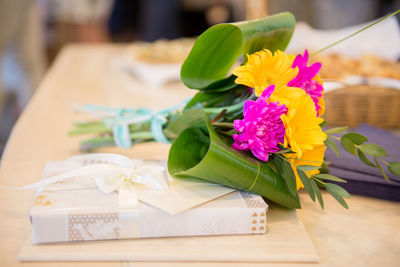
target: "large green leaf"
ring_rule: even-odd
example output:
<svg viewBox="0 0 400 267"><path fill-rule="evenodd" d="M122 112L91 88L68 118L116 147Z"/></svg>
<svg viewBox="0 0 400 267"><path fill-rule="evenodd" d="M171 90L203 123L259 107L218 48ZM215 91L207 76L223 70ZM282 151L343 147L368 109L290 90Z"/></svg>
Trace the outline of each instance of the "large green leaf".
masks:
<svg viewBox="0 0 400 267"><path fill-rule="evenodd" d="M194 127L188 128L182 132L172 145L169 153L168 164L168 171L175 177L184 179L193 178L198 178L209 182L216 183L238 189L252 192L265 197L279 204L292 208L300 208L300 202L297 194L293 195L290 192L282 176L272 170L269 165L256 160L244 153L239 152L235 150L220 136L216 133L208 120L204 116L207 127L207 134L203 128Z"/></svg>
<svg viewBox="0 0 400 267"><path fill-rule="evenodd" d="M177 118L171 122L165 130L164 129L165 134L169 136L169 138L173 139L178 137L184 130L190 127L202 128L206 128L206 126L204 120L204 111L201 109L194 109L186 111Z"/></svg>
<svg viewBox="0 0 400 267"><path fill-rule="evenodd" d="M220 24L211 27L198 37L189 55L182 66L181 73L181 81L188 87L194 89L199 89L218 90L218 81L227 77L229 71L240 55L243 54L243 61L247 60L246 55L251 54L265 48L274 51L278 49L284 50L288 44L293 33L295 24L295 17L290 13L285 12L257 20L236 23ZM229 87L225 82L223 88ZM228 79L228 83L233 83L233 81Z"/></svg>

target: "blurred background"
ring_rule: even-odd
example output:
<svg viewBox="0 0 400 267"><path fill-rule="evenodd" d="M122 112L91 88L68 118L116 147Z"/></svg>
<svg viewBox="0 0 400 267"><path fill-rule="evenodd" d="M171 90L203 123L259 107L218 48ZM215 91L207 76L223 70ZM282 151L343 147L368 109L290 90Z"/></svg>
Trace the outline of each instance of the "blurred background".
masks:
<svg viewBox="0 0 400 267"><path fill-rule="evenodd" d="M63 46L69 43L121 43L142 41L151 42L161 39L194 38L209 27L218 23L238 21L256 18L284 11L291 11L296 17L297 21L304 21L313 28L323 30L332 30L367 22L394 11L400 8L400 0L257 0L63 0L0 0L0 55L1 65L0 88L0 154L3 149L13 125L34 93L46 72ZM395 79L399 72L396 68L394 74L388 76ZM358 64L353 62L350 68ZM391 60L397 62L398 57ZM381 62L373 63L386 65Z"/></svg>

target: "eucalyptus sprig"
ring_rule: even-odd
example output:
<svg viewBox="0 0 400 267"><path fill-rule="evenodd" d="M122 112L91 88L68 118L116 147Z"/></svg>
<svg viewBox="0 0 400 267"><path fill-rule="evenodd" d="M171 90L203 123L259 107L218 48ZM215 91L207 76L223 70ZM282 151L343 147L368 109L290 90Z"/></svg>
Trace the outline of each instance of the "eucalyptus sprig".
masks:
<svg viewBox="0 0 400 267"><path fill-rule="evenodd" d="M315 199L317 199L322 209L324 209L324 203L320 189L321 188L325 188L329 194L337 200L339 204L348 209L348 205L343 198L350 198L350 194L345 189L338 185L328 181L343 183L347 183L347 181L333 175L321 173L311 175L307 172L319 169L321 166L305 165L297 165L292 162L285 156L275 153L273 159L276 168L285 180L287 186L292 194L297 194L296 181L296 177L293 169L296 169L298 176L311 199L315 202Z"/></svg>
<svg viewBox="0 0 400 267"><path fill-rule="evenodd" d="M337 157L341 157L339 151L337 144L332 140L334 139L339 140L341 145L345 151L359 158L361 162L368 166L378 168L385 179L390 183L390 181L386 173L382 167L382 163L388 166L388 171L396 175L400 175L400 162L388 162L381 158L386 157L390 157L394 158L397 156L388 155L385 149L375 144L367 142L368 138L358 133L353 132L349 132L345 134L340 138L333 135L341 133L347 130L347 127L341 127L339 128L333 128L324 132L328 134L328 137L325 143L332 151L334 151ZM372 157L373 161L369 158Z"/></svg>

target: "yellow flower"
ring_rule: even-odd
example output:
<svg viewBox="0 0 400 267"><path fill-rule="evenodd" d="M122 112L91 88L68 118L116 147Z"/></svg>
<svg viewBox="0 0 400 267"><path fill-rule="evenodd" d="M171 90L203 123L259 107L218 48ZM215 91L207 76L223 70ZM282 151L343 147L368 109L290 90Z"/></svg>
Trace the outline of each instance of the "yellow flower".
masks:
<svg viewBox="0 0 400 267"><path fill-rule="evenodd" d="M274 91L268 100L271 102L276 102L277 100L280 104L284 104L289 110L295 108L299 103L299 99L303 98L306 96L306 92L302 89L301 88L293 87L282 86L280 87L275 89Z"/></svg>
<svg viewBox="0 0 400 267"><path fill-rule="evenodd" d="M323 161L324 161L324 156L326 148L326 146L322 145L318 146L317 146L312 150L305 150L303 151L303 155L301 159L293 159L293 154L285 154L289 161L295 165L302 165L321 166ZM304 187L304 186L299 177L296 168L295 169L292 165L292 168L296 177L296 180L297 190ZM319 173L319 170L311 170L313 171L308 171L306 172L309 176L314 175Z"/></svg>
<svg viewBox="0 0 400 267"><path fill-rule="evenodd" d="M283 98L284 97L275 96L280 103L287 105L288 111L286 115L282 115L281 117L285 127L285 136L284 145L285 147L290 146L291 150L295 152L298 159L302 159L304 150L312 150L319 145L324 145L324 142L327 136L322 130L319 124L323 122L323 119L316 116L316 112L314 103L311 97L305 93L302 93L297 99ZM299 91L291 88L286 89L290 90Z"/></svg>
<svg viewBox="0 0 400 267"><path fill-rule="evenodd" d="M288 82L298 75L298 68L291 68L292 62L293 61L288 55L281 51L277 50L272 54L269 50L265 49L251 55L247 55L248 60L245 64L234 69L233 74L237 76L236 83L245 85L254 88L256 97L260 96L265 88L273 84L278 88L282 86L286 86Z"/></svg>

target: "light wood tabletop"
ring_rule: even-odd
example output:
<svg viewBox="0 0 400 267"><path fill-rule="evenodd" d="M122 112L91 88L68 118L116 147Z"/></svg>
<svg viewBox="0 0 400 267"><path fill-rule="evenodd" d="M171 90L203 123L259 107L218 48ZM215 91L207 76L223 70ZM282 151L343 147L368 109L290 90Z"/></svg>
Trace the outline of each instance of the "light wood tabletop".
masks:
<svg viewBox="0 0 400 267"><path fill-rule="evenodd" d="M145 107L157 109L176 104L193 95L196 91L187 89L179 82L168 84L162 88L148 87L137 81L130 75L113 68L110 61L124 53L126 47L121 45L70 45L64 49L48 72L36 93L14 127L2 159L0 171L0 185L23 185L37 181L47 160L61 160L79 153L79 142L83 137L70 137L66 134L74 121L87 119L87 116L73 112L73 105L94 104L128 107ZM349 202L349 211L343 208L332 198L325 193L325 210L321 210L317 204L312 202L303 191L300 195L303 208L297 212L308 232L319 254L321 260L319 264L302 264L301 266L311 265L332 266L398 266L400 258L400 203L353 195ZM72 263L22 263L18 261L17 254L30 233L29 209L32 203L33 191L17 191L0 189L0 266L14 266L18 265L37 266L68 266ZM138 144L128 150L117 148L105 148L98 151L120 153L130 157L146 159L167 159L169 145L152 143ZM102 262L86 263L77 264L83 266L188 266L187 262L178 263L168 262L114 262L106 263ZM189 264L193 266L263 266L269 264L253 263L212 263L198 262ZM295 264L279 264L279 266L292 266Z"/></svg>

